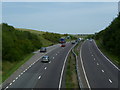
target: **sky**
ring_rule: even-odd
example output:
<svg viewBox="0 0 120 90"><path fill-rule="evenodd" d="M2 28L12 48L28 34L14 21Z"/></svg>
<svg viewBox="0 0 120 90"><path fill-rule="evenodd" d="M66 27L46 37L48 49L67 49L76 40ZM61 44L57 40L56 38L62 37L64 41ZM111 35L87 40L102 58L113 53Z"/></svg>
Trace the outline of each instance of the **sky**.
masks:
<svg viewBox="0 0 120 90"><path fill-rule="evenodd" d="M118 3L116 2L3 2L2 5L2 22L7 23L17 28L21 28L32 29L36 30L52 32L59 33L81 34L92 34L100 31L104 29L109 25L110 25L111 21L113 21L116 16L117 18L118 10Z"/></svg>

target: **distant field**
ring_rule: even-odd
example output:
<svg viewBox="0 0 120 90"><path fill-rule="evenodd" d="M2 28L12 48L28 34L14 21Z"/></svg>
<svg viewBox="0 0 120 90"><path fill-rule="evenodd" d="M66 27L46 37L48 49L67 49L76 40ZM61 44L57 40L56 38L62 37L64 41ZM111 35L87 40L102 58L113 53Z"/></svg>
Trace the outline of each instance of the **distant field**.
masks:
<svg viewBox="0 0 120 90"><path fill-rule="evenodd" d="M40 31L29 29L19 28L15 28L16 30L27 31L32 32L30 33L40 34L44 34L46 32Z"/></svg>
<svg viewBox="0 0 120 90"><path fill-rule="evenodd" d="M46 47L53 44L53 43L47 40L41 36L41 35L45 33L46 32L40 31L29 29L17 28L15 28L16 30L25 31L29 31L29 32L37 34L41 41L44 47Z"/></svg>

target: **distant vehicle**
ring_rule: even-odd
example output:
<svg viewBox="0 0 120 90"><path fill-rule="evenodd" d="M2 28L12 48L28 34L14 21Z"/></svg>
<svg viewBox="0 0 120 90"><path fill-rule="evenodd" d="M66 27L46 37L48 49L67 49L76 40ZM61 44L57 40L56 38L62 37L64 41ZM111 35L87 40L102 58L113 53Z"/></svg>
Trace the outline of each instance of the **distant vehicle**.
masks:
<svg viewBox="0 0 120 90"><path fill-rule="evenodd" d="M40 52L46 52L47 51L46 47L42 47L41 49L40 47Z"/></svg>
<svg viewBox="0 0 120 90"><path fill-rule="evenodd" d="M50 61L49 56L43 56L42 59L41 63L42 62L49 62Z"/></svg>
<svg viewBox="0 0 120 90"><path fill-rule="evenodd" d="M65 47L66 46L64 42L62 45L61 43L61 47Z"/></svg>
<svg viewBox="0 0 120 90"><path fill-rule="evenodd" d="M75 44L76 42L77 41L72 41L71 44Z"/></svg>
<svg viewBox="0 0 120 90"><path fill-rule="evenodd" d="M62 43L66 43L66 42L65 38L60 38L59 42Z"/></svg>

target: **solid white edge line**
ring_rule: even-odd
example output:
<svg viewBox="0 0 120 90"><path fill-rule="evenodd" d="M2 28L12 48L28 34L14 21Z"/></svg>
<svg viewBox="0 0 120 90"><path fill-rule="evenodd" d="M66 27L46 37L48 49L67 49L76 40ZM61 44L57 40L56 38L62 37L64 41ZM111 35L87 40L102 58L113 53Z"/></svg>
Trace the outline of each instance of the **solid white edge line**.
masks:
<svg viewBox="0 0 120 90"><path fill-rule="evenodd" d="M72 49L76 44L75 45L71 47L71 48L68 52L65 58L62 69L60 77L59 86L59 90L60 90L62 81L63 71L64 73L65 64L67 60L67 58L69 54Z"/></svg>
<svg viewBox="0 0 120 90"><path fill-rule="evenodd" d="M96 43L93 39L93 41L99 52L103 55L105 59L111 63L114 67L120 71L120 69L107 58L100 50L96 44Z"/></svg>
<svg viewBox="0 0 120 90"><path fill-rule="evenodd" d="M85 42L84 40L84 42L81 46L80 52L80 56L81 60L80 59L82 66L83 70L87 84L88 84L88 88L91 90L90 84L89 84L86 73L84 67L82 59L81 51L82 53L82 47Z"/></svg>

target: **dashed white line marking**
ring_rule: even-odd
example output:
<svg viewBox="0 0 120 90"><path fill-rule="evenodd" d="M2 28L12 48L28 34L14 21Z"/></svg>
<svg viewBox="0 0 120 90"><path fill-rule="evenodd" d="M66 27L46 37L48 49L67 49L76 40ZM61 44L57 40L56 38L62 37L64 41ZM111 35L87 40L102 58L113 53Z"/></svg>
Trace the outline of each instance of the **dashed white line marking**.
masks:
<svg viewBox="0 0 120 90"><path fill-rule="evenodd" d="M26 70L22 71L25 72L25 71Z"/></svg>
<svg viewBox="0 0 120 90"><path fill-rule="evenodd" d="M11 85L12 85L12 83L8 84Z"/></svg>
<svg viewBox="0 0 120 90"><path fill-rule="evenodd" d="M47 69L47 67L43 68L46 69Z"/></svg>
<svg viewBox="0 0 120 90"><path fill-rule="evenodd" d="M104 72L104 70L101 71Z"/></svg>
<svg viewBox="0 0 120 90"><path fill-rule="evenodd" d="M94 59L95 61L95 58Z"/></svg>
<svg viewBox="0 0 120 90"><path fill-rule="evenodd" d="M29 69L24 69L27 71Z"/></svg>
<svg viewBox="0 0 120 90"><path fill-rule="evenodd" d="M109 79L109 82L112 83L112 81L113 80Z"/></svg>
<svg viewBox="0 0 120 90"><path fill-rule="evenodd" d="M12 81L15 82L15 80Z"/></svg>
<svg viewBox="0 0 120 90"><path fill-rule="evenodd" d="M54 60L54 57L53 58Z"/></svg>
<svg viewBox="0 0 120 90"><path fill-rule="evenodd" d="M42 77L40 76L37 78L40 79Z"/></svg>
<svg viewBox="0 0 120 90"><path fill-rule="evenodd" d="M23 74L22 72L21 75Z"/></svg>
<svg viewBox="0 0 120 90"><path fill-rule="evenodd" d="M20 77L22 75L17 76Z"/></svg>
<svg viewBox="0 0 120 90"><path fill-rule="evenodd" d="M56 55L57 55L57 54L56 53Z"/></svg>
<svg viewBox="0 0 120 90"><path fill-rule="evenodd" d="M5 89L9 88L8 85Z"/></svg>
<svg viewBox="0 0 120 90"><path fill-rule="evenodd" d="M99 65L99 63L96 64Z"/></svg>
<svg viewBox="0 0 120 90"><path fill-rule="evenodd" d="M92 54L91 56L93 56Z"/></svg>
<svg viewBox="0 0 120 90"><path fill-rule="evenodd" d="M15 78L18 79L18 77Z"/></svg>

